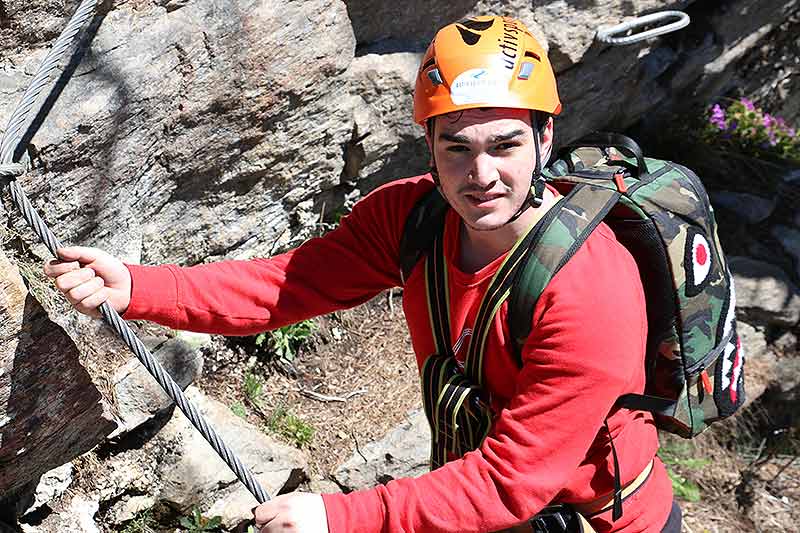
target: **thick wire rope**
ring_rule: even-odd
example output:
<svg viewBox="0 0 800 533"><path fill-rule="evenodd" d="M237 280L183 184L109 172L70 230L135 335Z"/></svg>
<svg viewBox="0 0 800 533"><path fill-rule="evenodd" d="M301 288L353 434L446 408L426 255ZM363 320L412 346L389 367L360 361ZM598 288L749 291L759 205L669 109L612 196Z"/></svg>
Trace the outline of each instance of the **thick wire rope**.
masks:
<svg viewBox="0 0 800 533"><path fill-rule="evenodd" d="M99 309L106 322L125 342L143 365L239 479L260 503L269 500L269 496L250 471L228 447L191 402L186 397L183 392L122 318L108 303L103 303ZM13 161L15 152L25 152L28 147L19 145L23 135L23 128L34 105L53 72L85 22L91 17L97 5L98 0L85 0L78 8L46 57L23 96L21 102L12 115L0 144L0 177L13 177L25 174L27 164ZM30 226L54 256L58 257L57 250L62 245L36 211L16 180L11 179L9 185L12 200Z"/></svg>
<svg viewBox="0 0 800 533"><path fill-rule="evenodd" d="M639 17L623 23L610 27L602 27L597 30L596 39L601 42L606 44L618 46L628 45L681 29L690 23L690 18L688 14L680 11L664 11ZM643 27L655 22L661 21L667 19L676 19L675 22L638 33L627 36L618 36L634 29Z"/></svg>

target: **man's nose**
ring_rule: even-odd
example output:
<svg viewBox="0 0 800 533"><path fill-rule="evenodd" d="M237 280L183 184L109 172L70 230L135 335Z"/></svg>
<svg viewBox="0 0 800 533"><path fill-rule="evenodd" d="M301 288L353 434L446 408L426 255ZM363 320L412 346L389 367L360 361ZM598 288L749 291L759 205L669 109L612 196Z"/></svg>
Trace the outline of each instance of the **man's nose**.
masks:
<svg viewBox="0 0 800 533"><path fill-rule="evenodd" d="M470 173L470 180L477 185L486 188L494 183L498 178L498 170L493 157L485 153L480 153L475 157Z"/></svg>

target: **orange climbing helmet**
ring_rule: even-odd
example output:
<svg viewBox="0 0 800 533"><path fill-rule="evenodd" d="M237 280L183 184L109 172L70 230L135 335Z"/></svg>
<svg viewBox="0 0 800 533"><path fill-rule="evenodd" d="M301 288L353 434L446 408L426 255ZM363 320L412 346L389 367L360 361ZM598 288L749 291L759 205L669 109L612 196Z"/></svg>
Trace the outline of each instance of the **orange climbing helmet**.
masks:
<svg viewBox="0 0 800 533"><path fill-rule="evenodd" d="M514 18L495 16L478 16L446 26L439 31L428 48L417 74L414 97L414 121L422 125L431 117L455 111L481 107L504 107L536 110L558 115L561 110L554 73L544 50L524 25Z"/></svg>

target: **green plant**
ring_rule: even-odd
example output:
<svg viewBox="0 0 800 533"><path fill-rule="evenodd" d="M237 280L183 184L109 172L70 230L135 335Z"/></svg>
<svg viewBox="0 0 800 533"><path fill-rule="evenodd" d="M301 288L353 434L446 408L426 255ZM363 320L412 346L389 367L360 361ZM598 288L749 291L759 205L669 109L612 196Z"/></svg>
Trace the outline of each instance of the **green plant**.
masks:
<svg viewBox="0 0 800 533"><path fill-rule="evenodd" d="M283 436L293 442L296 447L301 448L309 444L313 438L314 432L314 428L309 424L290 412L284 406L279 406L273 412L268 422L268 426L270 430Z"/></svg>
<svg viewBox="0 0 800 533"><path fill-rule="evenodd" d="M234 402L230 407L231 411L237 416L241 418L247 418L247 411L244 405L240 402Z"/></svg>
<svg viewBox="0 0 800 533"><path fill-rule="evenodd" d="M693 481L669 469L666 471L671 480L674 494L679 498L691 502L697 502L701 500L699 486Z"/></svg>
<svg viewBox="0 0 800 533"><path fill-rule="evenodd" d="M288 325L273 331L256 335L255 344L259 347L265 346L271 351L280 359L291 363L296 356L298 349L303 345L314 330L314 322L311 320L306 320L294 324Z"/></svg>
<svg viewBox="0 0 800 533"><path fill-rule="evenodd" d="M147 509L137 512L134 517L127 523L121 533L154 533L153 527L155 524L151 509Z"/></svg>
<svg viewBox="0 0 800 533"><path fill-rule="evenodd" d="M181 517L180 522L181 527L190 533L204 532L220 530L222 519L220 516L215 516L211 518L207 518L203 516L198 508L193 507L191 517Z"/></svg>
<svg viewBox="0 0 800 533"><path fill-rule="evenodd" d="M700 138L705 144L759 158L768 157L776 157L800 162L800 139L795 128L790 127L782 118L773 116L757 107L747 97L742 99L729 101L727 107L715 104L707 111L707 119L699 133Z"/></svg>
<svg viewBox="0 0 800 533"><path fill-rule="evenodd" d="M662 440L662 444L658 454L667 467L668 474L671 480L674 493L679 497L687 501L696 502L700 500L700 488L696 483L679 472L687 469L691 470L698 469L710 463L710 459L692 457L692 451L690 443L667 438Z"/></svg>
<svg viewBox="0 0 800 533"><path fill-rule="evenodd" d="M257 405L263 391L263 380L257 375L250 372L245 373L244 386L244 392L247 399Z"/></svg>

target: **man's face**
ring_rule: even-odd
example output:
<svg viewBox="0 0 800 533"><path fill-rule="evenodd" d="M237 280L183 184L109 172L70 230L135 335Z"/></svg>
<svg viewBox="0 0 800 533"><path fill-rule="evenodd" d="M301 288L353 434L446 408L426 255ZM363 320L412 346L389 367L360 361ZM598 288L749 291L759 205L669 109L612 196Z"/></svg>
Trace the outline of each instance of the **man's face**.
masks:
<svg viewBox="0 0 800 533"><path fill-rule="evenodd" d="M502 227L518 211L527 197L535 164L535 150L529 110L500 108L466 110L436 117L433 133L432 149L439 174L441 190L450 204L459 214L469 228L478 231L487 231Z"/></svg>

